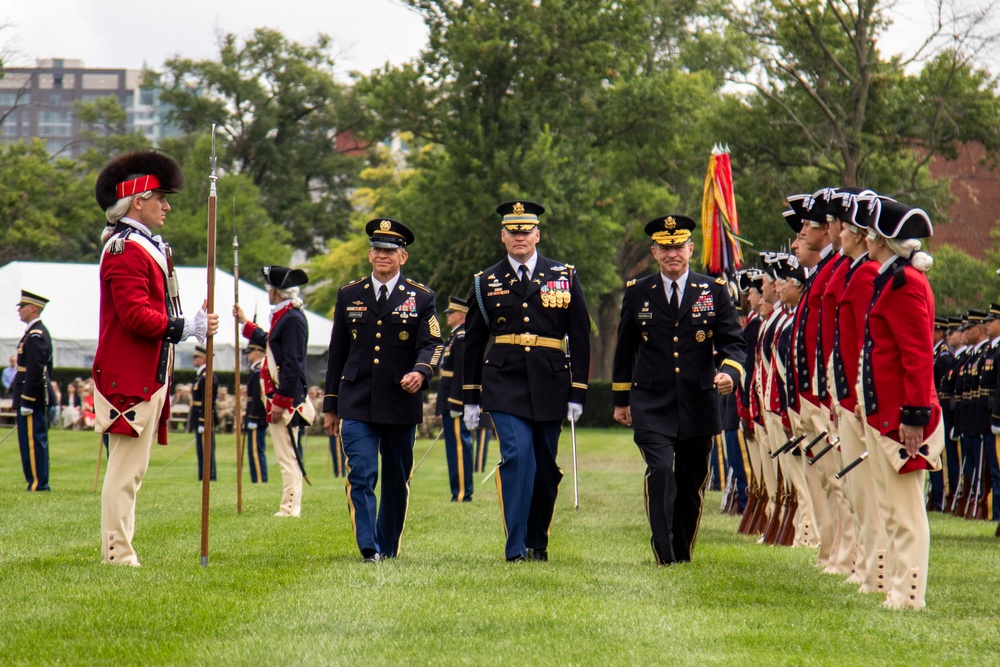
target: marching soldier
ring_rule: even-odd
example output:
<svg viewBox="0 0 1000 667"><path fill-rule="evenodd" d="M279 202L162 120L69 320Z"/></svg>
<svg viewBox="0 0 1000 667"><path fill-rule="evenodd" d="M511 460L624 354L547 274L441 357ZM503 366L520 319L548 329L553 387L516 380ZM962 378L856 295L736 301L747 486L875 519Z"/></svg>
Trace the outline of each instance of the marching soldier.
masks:
<svg viewBox="0 0 1000 667"><path fill-rule="evenodd" d="M557 464L558 441L564 418L577 421L582 413L589 376L590 356L590 322L582 288L573 266L541 256L536 249L540 237L538 216L546 209L531 201L513 201L500 204L495 211L502 216L501 239L508 253L504 260L476 274L468 302L463 384L464 421L470 431L478 427L481 410L489 413L497 433L501 459L496 476L506 537L505 556L508 562L547 561L549 534L561 472ZM485 351L490 337L495 337L493 347Z"/></svg>
<svg viewBox="0 0 1000 667"><path fill-rule="evenodd" d="M302 431L315 420L315 408L306 395L306 364L308 333L308 324L303 309L304 305L299 295L301 286L309 283L306 271L280 266L264 266L262 270L272 311L270 317L270 330L266 331L247 319L240 305L234 304L233 312L243 326L241 334L252 343L265 349L266 354L260 370L265 415L282 479L282 496L276 518L299 517L301 513L302 483L305 476L301 447Z"/></svg>
<svg viewBox="0 0 1000 667"><path fill-rule="evenodd" d="M953 514L960 517L966 516L971 500L974 504L979 481L979 474L982 449L982 425L976 414L979 410L980 374L988 343L985 326L986 313L980 310L970 309L967 314L967 323L964 334L966 344L969 348L960 370L956 391L961 390L961 398L956 407L955 414L955 430L960 439L963 458L962 465L962 481Z"/></svg>
<svg viewBox="0 0 1000 667"><path fill-rule="evenodd" d="M192 358L192 362L196 369L196 378L192 391L192 398L191 409L189 413L189 430L195 432L198 464L198 480L203 481L203 446L205 413L206 359L207 347L200 345L196 345ZM216 442L214 425L218 424L216 408L215 409L219 386L218 377L213 371L213 399L212 403L213 411L213 431L210 435L211 440L210 467L210 481L216 481Z"/></svg>
<svg viewBox="0 0 1000 667"><path fill-rule="evenodd" d="M243 427L247 438L247 451L251 483L268 483L266 448L267 418L262 397L261 372L265 351L263 347L254 343L249 343L245 351L250 368L250 372L247 381L247 404Z"/></svg>
<svg viewBox="0 0 1000 667"><path fill-rule="evenodd" d="M651 544L656 563L662 565L691 561L699 525L713 435L720 431L719 394L730 394L741 380L746 353L738 317L724 278L717 279L690 271L689 262L694 249L690 238L696 222L686 215L655 217L644 228L652 240L651 252L660 269L656 274L628 282L625 290L615 352L612 384L615 421L634 428L634 439L646 463L645 488L647 513L652 533Z"/></svg>
<svg viewBox="0 0 1000 667"><path fill-rule="evenodd" d="M996 432L1000 432L1000 428L994 430L992 416L996 412L995 408L1000 380L1000 321L1000 305L993 303L987 313L985 326L987 339L984 351L980 374L980 387L977 411L977 429L981 435L981 450L979 467L976 472L978 484L974 491L975 510L967 513L967 518L997 521L1000 508L996 503L996 494L1000 489L1000 471L997 467Z"/></svg>
<svg viewBox="0 0 1000 667"><path fill-rule="evenodd" d="M473 467L472 435L465 426L462 417L462 373L465 342L465 322L468 306L465 300L451 295L445 313L451 332L441 360L436 410L441 417L449 475L452 502L471 502L474 486L472 477Z"/></svg>
<svg viewBox="0 0 1000 667"><path fill-rule="evenodd" d="M414 233L403 223L388 219L373 219L365 227L371 243L367 256L373 268L371 275L342 286L337 294L323 408L325 429L330 436L341 434L348 467L348 503L356 540L364 563L398 556L409 497L409 480L413 466L413 448L416 426L423 418L422 394L439 363L443 349L440 326L434 311L434 291L402 275L401 268L409 258L406 248L414 243ZM381 498L377 505L374 490L379 477L379 452L382 457Z"/></svg>
<svg viewBox="0 0 1000 667"><path fill-rule="evenodd" d="M179 302L168 247L152 231L162 229L169 206L166 196L183 188L183 175L178 164L167 156L152 150L124 154L110 161L98 176L94 195L109 222L101 238L105 241L100 262L101 295L98 345L93 366L96 430L106 434L109 455L102 495L101 539L103 559L106 563L140 566L132 544L135 527L136 496L148 466L154 440L166 446L169 411L168 389L172 370L173 345L193 336L201 343L218 329L218 315L205 312L207 301L194 316L182 316L176 307Z"/></svg>
<svg viewBox="0 0 1000 667"><path fill-rule="evenodd" d="M17 303L20 320L26 324L26 329L17 347L16 372L12 382L13 408L17 414L17 426L23 472L27 483L27 491L49 491L49 453L47 437L47 406L49 402L50 384L53 362L53 352L49 332L39 317L49 300L29 291L21 290L21 300Z"/></svg>
<svg viewBox="0 0 1000 667"><path fill-rule="evenodd" d="M859 411L863 410L867 448L887 532L888 555L886 608L924 608L930 537L923 493L926 470L941 469L940 454L944 446L943 425L933 381L932 336L935 298L925 275L933 260L920 250L920 239L930 237L934 231L925 212L885 199L868 232L869 256L880 265L865 326L860 385L865 395L859 397Z"/></svg>
<svg viewBox="0 0 1000 667"><path fill-rule="evenodd" d="M944 456L947 475L946 494L942 511L950 513L953 509L961 475L961 459L960 446L954 430L956 397L955 389L959 371L967 348L964 343L964 335L962 330L962 317L948 317L947 347L950 351L947 364L942 367L941 381L939 387L939 397L945 429L945 452ZM937 360L935 366L935 373L939 372Z"/></svg>

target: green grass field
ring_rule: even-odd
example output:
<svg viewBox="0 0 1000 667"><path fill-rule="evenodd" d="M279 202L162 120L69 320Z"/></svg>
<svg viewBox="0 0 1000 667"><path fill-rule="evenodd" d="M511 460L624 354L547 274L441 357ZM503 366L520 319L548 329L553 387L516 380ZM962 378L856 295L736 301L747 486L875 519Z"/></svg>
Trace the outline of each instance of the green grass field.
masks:
<svg viewBox="0 0 1000 667"><path fill-rule="evenodd" d="M219 436L219 481L212 485L209 567L200 566L200 487L193 446L164 471L191 436L172 433L172 446L156 448L138 501L136 546L143 568L102 566L99 541L100 499L93 491L98 439L93 433L52 431L51 494L26 494L14 437L4 442L0 459L0 601L0 665L323 665L1000 665L1000 541L993 537L994 525L932 515L931 569L926 611L905 613L882 610L878 596L862 596L838 577L818 572L813 551L761 546L736 533L738 518L719 514L720 493L709 493L694 562L666 569L653 566L642 499L640 458L626 430L582 430L579 435L580 512L574 512L569 433L563 433L561 460L565 473L552 532L549 563L506 564L495 486L477 474L474 503L450 504L444 451L440 441L414 477L401 557L374 566L361 564L351 531L342 480L330 476L324 437L307 441L306 464L314 485L305 489L302 519L273 518L280 495L280 476L269 447L271 483L252 486L244 470L244 512L237 516L233 436ZM418 460L431 442L418 439L414 453Z"/></svg>

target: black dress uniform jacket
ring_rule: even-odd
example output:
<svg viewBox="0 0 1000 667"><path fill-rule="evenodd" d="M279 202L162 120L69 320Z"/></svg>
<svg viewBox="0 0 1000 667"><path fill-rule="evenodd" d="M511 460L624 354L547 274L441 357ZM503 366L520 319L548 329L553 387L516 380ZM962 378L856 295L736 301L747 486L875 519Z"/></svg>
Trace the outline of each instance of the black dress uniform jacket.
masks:
<svg viewBox="0 0 1000 667"><path fill-rule="evenodd" d="M526 289L507 258L475 276L473 288L467 299L469 307L466 324L463 388L463 402L467 405L480 405L484 412L496 411L539 422L564 420L568 402L585 403L590 361L590 322L583 291L573 266L538 255L535 270ZM486 351L490 336L531 335L559 341L569 336L569 350L533 345L521 338L521 344L496 344Z"/></svg>
<svg viewBox="0 0 1000 667"><path fill-rule="evenodd" d="M338 418L381 424L419 424L423 418L423 391L410 394L399 385L406 374L415 371L424 374L424 391L443 353L440 325L435 315L434 292L422 284L409 280L401 274L384 307L380 310L370 276L342 286L337 295L331 339L323 410L337 414Z"/></svg>
<svg viewBox="0 0 1000 667"><path fill-rule="evenodd" d="M465 345L465 327L464 322L453 330L444 350L440 365L440 379L438 385L438 390L436 408L436 415L445 416L451 411L463 411L462 394L463 360Z"/></svg>
<svg viewBox="0 0 1000 667"><path fill-rule="evenodd" d="M244 426L249 423L256 423L258 428L266 427L266 423L260 382L261 364L259 360L256 364L252 365L250 371L247 381L247 402Z"/></svg>
<svg viewBox="0 0 1000 667"><path fill-rule="evenodd" d="M51 389L49 381L52 373L53 359L52 346L49 331L39 319L29 326L20 340L17 350L16 371L12 384L13 408L17 412L22 406L37 409L46 407Z"/></svg>
<svg viewBox="0 0 1000 667"><path fill-rule="evenodd" d="M736 385L741 382L746 351L738 316L724 279L717 279L690 271L677 315L672 314L659 272L628 283L624 295L613 369L613 393L615 406L630 406L633 427L636 431L645 430L673 437L680 441L696 437L713 436L721 431L719 403L713 382L718 369L731 375Z"/></svg>
<svg viewBox="0 0 1000 667"><path fill-rule="evenodd" d="M204 410L206 375L206 366L202 366L198 371L195 383L192 389L192 399L191 408L189 414L189 431L194 431L200 426L204 426L204 418L205 414ZM213 402L212 400L213 413L212 424L218 425L217 412L217 403L219 382L217 374L213 373Z"/></svg>

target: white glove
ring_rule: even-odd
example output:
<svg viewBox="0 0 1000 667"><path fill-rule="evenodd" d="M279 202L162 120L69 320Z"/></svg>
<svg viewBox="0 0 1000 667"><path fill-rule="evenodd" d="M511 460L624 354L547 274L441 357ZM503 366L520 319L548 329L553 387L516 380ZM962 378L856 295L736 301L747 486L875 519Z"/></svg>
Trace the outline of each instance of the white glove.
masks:
<svg viewBox="0 0 1000 667"><path fill-rule="evenodd" d="M569 402L568 405L567 419L573 422L577 422L582 414L583 410L583 405L579 403Z"/></svg>
<svg viewBox="0 0 1000 667"><path fill-rule="evenodd" d="M996 425L992 426L991 427L991 432L996 435L1000 433L1000 426L994 426Z"/></svg>
<svg viewBox="0 0 1000 667"><path fill-rule="evenodd" d="M465 405L464 410L463 421L468 431L473 431L478 427L480 420L480 405Z"/></svg>
<svg viewBox="0 0 1000 667"><path fill-rule="evenodd" d="M20 414L23 416L31 416L33 413L33 409L29 407L20 406Z"/></svg>
<svg viewBox="0 0 1000 667"><path fill-rule="evenodd" d="M248 430L253 430L257 429L258 425L256 422L247 422L247 426L246 426Z"/></svg>
<svg viewBox="0 0 1000 667"><path fill-rule="evenodd" d="M449 410L449 416L454 419L457 419L463 417L463 413L461 411L455 410Z"/></svg>
<svg viewBox="0 0 1000 667"><path fill-rule="evenodd" d="M950 430L950 439L954 440L958 440L958 436L955 431L955 429L953 426Z"/></svg>
<svg viewBox="0 0 1000 667"><path fill-rule="evenodd" d="M197 428L197 433L202 434L204 433L204 427L203 425L199 425Z"/></svg>
<svg viewBox="0 0 1000 667"><path fill-rule="evenodd" d="M204 310L199 310L192 316L185 316L184 321L184 326L182 334L182 341L192 336L195 336L199 344L205 344L207 333L207 312Z"/></svg>

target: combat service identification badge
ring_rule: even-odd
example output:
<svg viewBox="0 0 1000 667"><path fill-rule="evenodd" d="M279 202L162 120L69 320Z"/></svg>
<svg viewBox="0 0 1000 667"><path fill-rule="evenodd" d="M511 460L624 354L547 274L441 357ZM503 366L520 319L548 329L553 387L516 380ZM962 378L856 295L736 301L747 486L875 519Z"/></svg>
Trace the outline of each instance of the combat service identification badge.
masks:
<svg viewBox="0 0 1000 667"><path fill-rule="evenodd" d="M695 336L696 340L696 341L700 343L705 341L706 339L706 335L704 331L700 330L698 331L697 331Z"/></svg>

